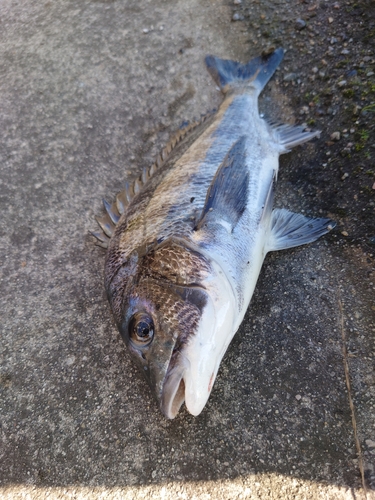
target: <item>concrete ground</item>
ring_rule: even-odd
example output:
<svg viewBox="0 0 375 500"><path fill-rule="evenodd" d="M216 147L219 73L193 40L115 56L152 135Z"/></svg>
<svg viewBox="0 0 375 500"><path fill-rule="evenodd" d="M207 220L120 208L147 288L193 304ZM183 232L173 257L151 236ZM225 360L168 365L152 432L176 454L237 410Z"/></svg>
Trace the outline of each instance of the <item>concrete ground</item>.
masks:
<svg viewBox="0 0 375 500"><path fill-rule="evenodd" d="M212 395L202 414L195 419L183 409L174 421L168 421L160 414L146 384L133 366L113 322L103 289L103 250L95 246L88 230L96 230L94 216L102 212L101 198L111 200L125 182L149 164L179 125L218 105L222 98L202 63L206 53L245 61L271 45L288 48L286 59L265 92L262 103L265 111L285 120L303 120L317 102L317 92L330 83L314 80L314 61L341 62L340 29L345 29L356 45L354 4L300 3L296 0L258 2L223 0L101 0L61 1L1 0L0 5L0 209L1 364L0 369L0 498L247 499L375 499L375 362L374 249L370 244L375 231L371 172L366 178L370 187L352 194L357 177L343 174L331 135L346 116L333 97L332 112L317 114L323 137L282 157L276 204L296 211L333 217L339 223L336 231L312 245L270 255L265 262L249 311L223 362ZM352 154L365 154L360 161L366 166L375 153L363 128ZM372 79L374 56L371 44L355 53ZM315 50L321 42L332 48L333 60ZM349 206L345 214L337 209L340 195ZM340 32L335 43L329 38L331 29ZM304 65L306 73L296 75L294 69ZM364 113L353 126L372 116ZM360 107L372 96L370 87ZM309 89L316 94L310 107ZM360 163L348 160L347 169Z"/></svg>

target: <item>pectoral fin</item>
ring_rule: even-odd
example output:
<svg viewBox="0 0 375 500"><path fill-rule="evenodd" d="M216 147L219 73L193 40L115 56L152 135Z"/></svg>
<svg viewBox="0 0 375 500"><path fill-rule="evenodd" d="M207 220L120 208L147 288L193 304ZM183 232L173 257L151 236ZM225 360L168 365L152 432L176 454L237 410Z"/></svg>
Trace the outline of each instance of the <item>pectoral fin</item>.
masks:
<svg viewBox="0 0 375 500"><path fill-rule="evenodd" d="M271 229L266 248L266 252L291 248L297 246L310 243L314 241L334 228L336 223L330 219L320 218L315 219L306 217L300 214L297 214L284 209L276 209L272 212L271 223Z"/></svg>
<svg viewBox="0 0 375 500"><path fill-rule="evenodd" d="M229 231L233 230L244 211L246 207L248 193L249 175L246 165L246 151L245 149L246 137L244 136L234 143L219 168L208 190L204 207L195 229L198 230L210 222L220 222L227 227Z"/></svg>

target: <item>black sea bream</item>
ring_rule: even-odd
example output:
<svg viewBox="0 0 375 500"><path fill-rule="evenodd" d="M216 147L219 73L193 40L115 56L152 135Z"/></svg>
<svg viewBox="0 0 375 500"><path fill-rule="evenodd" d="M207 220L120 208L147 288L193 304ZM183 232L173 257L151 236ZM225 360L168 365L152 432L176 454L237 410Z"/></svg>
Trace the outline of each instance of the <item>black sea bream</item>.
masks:
<svg viewBox="0 0 375 500"><path fill-rule="evenodd" d="M270 251L285 249L312 242L335 226L330 219L312 219L281 209L272 209L274 188L277 177L279 156L319 134L289 125L271 125L259 116L257 99L282 59L284 50L280 49L264 57L258 57L245 64L209 56L205 59L207 68L226 96L218 111L179 131L149 169L144 169L139 179L120 193L112 206L105 202L107 215L98 221L104 232L94 234L107 249L105 268L105 287L118 328L132 355L146 377L165 416L174 419L183 401L191 414L198 415L203 409L209 397L222 359L247 310L266 254Z"/></svg>

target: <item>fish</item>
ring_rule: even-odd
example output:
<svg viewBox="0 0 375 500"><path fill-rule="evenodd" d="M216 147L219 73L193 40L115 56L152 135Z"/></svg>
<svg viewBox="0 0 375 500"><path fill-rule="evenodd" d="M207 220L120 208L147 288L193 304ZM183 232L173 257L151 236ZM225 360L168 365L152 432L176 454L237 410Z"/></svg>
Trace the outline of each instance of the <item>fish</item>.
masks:
<svg viewBox="0 0 375 500"><path fill-rule="evenodd" d="M149 384L161 411L169 419L175 418L184 402L189 413L196 416L202 412L209 398L223 357L249 306L266 253L310 243L331 230L336 224L328 218L311 218L280 208L272 208L279 165L279 156L319 135L319 131L310 131L301 126L270 122L260 116L258 108L258 96L278 67L284 55L283 48L278 48L271 53L254 58L245 64L212 56L205 57L206 67L225 96L219 108L178 130L150 167L145 167L135 182L127 183L112 204L104 200L105 215L96 219L102 231L93 233L100 245L107 249L105 261L105 288L117 327L132 357Z"/></svg>

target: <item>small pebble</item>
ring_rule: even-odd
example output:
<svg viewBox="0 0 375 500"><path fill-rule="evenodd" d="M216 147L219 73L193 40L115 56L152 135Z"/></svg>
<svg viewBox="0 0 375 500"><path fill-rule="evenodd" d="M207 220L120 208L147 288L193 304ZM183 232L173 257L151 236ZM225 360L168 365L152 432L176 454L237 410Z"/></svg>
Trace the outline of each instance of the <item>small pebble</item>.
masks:
<svg viewBox="0 0 375 500"><path fill-rule="evenodd" d="M369 71L366 75L366 77L370 77L374 75L375 73L373 71Z"/></svg>
<svg viewBox="0 0 375 500"><path fill-rule="evenodd" d="M235 0L233 1L234 5L240 5L242 2L242 0Z"/></svg>
<svg viewBox="0 0 375 500"><path fill-rule="evenodd" d="M350 53L348 49L343 49L341 52L342 55L346 55Z"/></svg>
<svg viewBox="0 0 375 500"><path fill-rule="evenodd" d="M349 178L349 174L348 173L344 173L342 177L340 178L343 180L345 180L348 176Z"/></svg>
<svg viewBox="0 0 375 500"><path fill-rule="evenodd" d="M145 28L142 30L144 34L145 34L149 33L149 29Z"/></svg>
<svg viewBox="0 0 375 500"><path fill-rule="evenodd" d="M302 399L302 396L298 394L295 396L295 399L299 401L300 400Z"/></svg>
<svg viewBox="0 0 375 500"><path fill-rule="evenodd" d="M302 18L301 20L300 18L296 20L295 27L296 30L300 31L306 27L306 23Z"/></svg>
<svg viewBox="0 0 375 500"><path fill-rule="evenodd" d="M347 83L347 81L345 80L340 80L342 81L338 82L338 86L341 87L345 86Z"/></svg>
<svg viewBox="0 0 375 500"><path fill-rule="evenodd" d="M71 357L66 358L65 362L67 366L72 366L70 365L74 364L75 360L75 356L71 356Z"/></svg>
<svg viewBox="0 0 375 500"><path fill-rule="evenodd" d="M289 73L285 75L284 76L283 80L286 81L292 81L297 79L297 74L295 73Z"/></svg>
<svg viewBox="0 0 375 500"><path fill-rule="evenodd" d="M348 235L347 231L342 231L341 234L345 237L349 236Z"/></svg>
<svg viewBox="0 0 375 500"><path fill-rule="evenodd" d="M317 67L313 67L312 70L313 73L318 73L318 68Z"/></svg>
<svg viewBox="0 0 375 500"><path fill-rule="evenodd" d="M328 21L330 24L335 20L331 17L329 17L328 20Z"/></svg>
<svg viewBox="0 0 375 500"><path fill-rule="evenodd" d="M335 141L339 141L341 137L341 135L339 131L335 131L335 132L331 134L330 138Z"/></svg>
<svg viewBox="0 0 375 500"><path fill-rule="evenodd" d="M235 12L232 17L232 21L240 21L244 20L244 16L241 14L237 12Z"/></svg>
<svg viewBox="0 0 375 500"><path fill-rule="evenodd" d="M346 72L346 76L350 78L355 76L357 75L357 71L355 69L351 69L353 70L350 70Z"/></svg>
<svg viewBox="0 0 375 500"><path fill-rule="evenodd" d="M339 9L340 8L340 4L337 2L335 2L333 6L334 9Z"/></svg>

